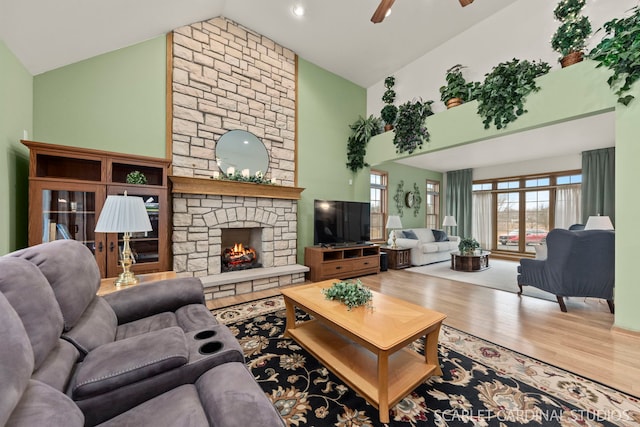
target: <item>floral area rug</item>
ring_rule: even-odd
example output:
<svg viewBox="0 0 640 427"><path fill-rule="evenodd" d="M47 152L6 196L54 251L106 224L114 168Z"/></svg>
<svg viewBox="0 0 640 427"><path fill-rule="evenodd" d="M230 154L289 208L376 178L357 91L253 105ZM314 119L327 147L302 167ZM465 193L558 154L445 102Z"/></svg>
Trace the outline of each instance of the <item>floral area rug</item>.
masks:
<svg viewBox="0 0 640 427"><path fill-rule="evenodd" d="M444 376L429 378L390 410L390 424L380 424L377 410L352 390L294 341L283 336L286 324L283 298L279 296L212 311L217 318L231 329L243 347L248 367L289 426L336 426L340 427L371 426L509 426L517 425L546 426L640 426L640 404L639 399L447 326L442 326L439 339L439 357ZM417 340L409 347L418 352L423 353L423 340ZM304 312L296 312L299 322L309 318Z"/></svg>

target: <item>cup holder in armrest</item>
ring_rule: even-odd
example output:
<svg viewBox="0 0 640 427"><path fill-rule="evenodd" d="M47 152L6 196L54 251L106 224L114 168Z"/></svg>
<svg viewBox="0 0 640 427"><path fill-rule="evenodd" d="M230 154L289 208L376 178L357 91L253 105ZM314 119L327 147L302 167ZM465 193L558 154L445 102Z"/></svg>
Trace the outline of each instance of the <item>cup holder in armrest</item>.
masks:
<svg viewBox="0 0 640 427"><path fill-rule="evenodd" d="M200 354L207 355L215 353L219 351L223 348L223 343L219 341L212 341L206 343L199 348L199 352Z"/></svg>
<svg viewBox="0 0 640 427"><path fill-rule="evenodd" d="M216 335L217 333L216 331L212 330L206 330L199 332L193 337L197 340L201 340L210 338Z"/></svg>

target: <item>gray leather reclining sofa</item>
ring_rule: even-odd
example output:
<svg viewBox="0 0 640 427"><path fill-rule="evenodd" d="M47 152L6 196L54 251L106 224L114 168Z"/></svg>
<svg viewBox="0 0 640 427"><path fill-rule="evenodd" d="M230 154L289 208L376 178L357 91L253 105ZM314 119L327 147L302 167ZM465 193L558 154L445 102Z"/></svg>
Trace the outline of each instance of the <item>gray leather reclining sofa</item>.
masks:
<svg viewBox="0 0 640 427"><path fill-rule="evenodd" d="M100 282L100 275L92 253L82 244L73 240L60 240L31 247L0 257L0 319L1 327L0 367L0 426L94 426L233 426L252 427L284 426L283 420L245 367L242 349L228 328L218 323L204 304L202 285L198 279L174 279L133 287L102 297L96 295Z"/></svg>

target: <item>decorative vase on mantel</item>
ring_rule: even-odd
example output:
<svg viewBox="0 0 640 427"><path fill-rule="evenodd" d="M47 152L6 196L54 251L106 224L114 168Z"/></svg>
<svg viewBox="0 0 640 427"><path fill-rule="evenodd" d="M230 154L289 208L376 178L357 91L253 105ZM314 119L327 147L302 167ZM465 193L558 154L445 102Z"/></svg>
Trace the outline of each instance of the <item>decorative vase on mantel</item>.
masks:
<svg viewBox="0 0 640 427"><path fill-rule="evenodd" d="M581 51L575 51L569 53L563 57L560 61L561 67L564 68L579 62L583 61L583 52Z"/></svg>
<svg viewBox="0 0 640 427"><path fill-rule="evenodd" d="M448 109L461 105L463 102L461 98L456 97L448 99L445 104L447 108Z"/></svg>

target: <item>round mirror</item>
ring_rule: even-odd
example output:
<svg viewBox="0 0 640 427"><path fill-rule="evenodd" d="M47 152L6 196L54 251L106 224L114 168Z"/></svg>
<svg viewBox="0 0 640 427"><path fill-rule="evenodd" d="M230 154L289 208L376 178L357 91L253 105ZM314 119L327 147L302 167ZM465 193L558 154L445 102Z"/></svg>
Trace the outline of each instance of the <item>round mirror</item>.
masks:
<svg viewBox="0 0 640 427"><path fill-rule="evenodd" d="M259 171L266 175L269 164L269 156L265 145L253 134L249 132L241 130L233 130L224 134L219 140L216 145L216 157L217 163L223 173L229 173L229 168L233 168L235 172L241 172L247 168L250 175L254 175Z"/></svg>

